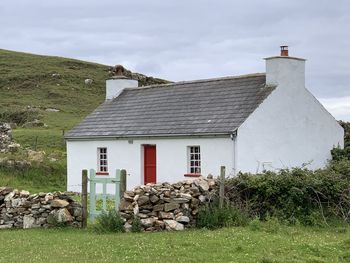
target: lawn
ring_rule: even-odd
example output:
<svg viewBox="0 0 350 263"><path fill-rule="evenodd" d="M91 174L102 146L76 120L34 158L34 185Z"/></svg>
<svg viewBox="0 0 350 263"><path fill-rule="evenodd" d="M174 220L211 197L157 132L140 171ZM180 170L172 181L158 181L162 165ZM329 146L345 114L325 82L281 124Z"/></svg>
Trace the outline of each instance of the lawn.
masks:
<svg viewBox="0 0 350 263"><path fill-rule="evenodd" d="M104 235L96 234L90 230L58 229L46 230L42 229L5 231L0 231L0 241L1 247L0 262L20 262L24 259L28 262L350 262L350 228L318 228L290 227L284 226L272 231L264 227L258 230L254 230L249 227L226 228L214 231L206 230L193 230L180 232L108 234Z"/></svg>

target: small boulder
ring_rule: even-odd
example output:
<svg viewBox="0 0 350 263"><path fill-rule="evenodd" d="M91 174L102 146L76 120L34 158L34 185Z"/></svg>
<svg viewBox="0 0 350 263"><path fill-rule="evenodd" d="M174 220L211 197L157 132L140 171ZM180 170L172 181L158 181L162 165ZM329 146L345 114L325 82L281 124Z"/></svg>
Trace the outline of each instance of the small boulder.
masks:
<svg viewBox="0 0 350 263"><path fill-rule="evenodd" d="M70 203L65 200L57 199L53 199L55 200L51 200L51 207L58 208L63 208L68 206L69 204Z"/></svg>
<svg viewBox="0 0 350 263"><path fill-rule="evenodd" d="M141 195L137 201L138 205L141 206L148 203L150 199L149 198L148 196L143 195L142 197Z"/></svg>
<svg viewBox="0 0 350 263"><path fill-rule="evenodd" d="M177 209L180 207L179 203L171 203L173 202L164 204L164 211L167 212Z"/></svg>
<svg viewBox="0 0 350 263"><path fill-rule="evenodd" d="M191 221L190 220L189 217L185 216L180 216L176 218L176 221L180 223L187 224Z"/></svg>
<svg viewBox="0 0 350 263"><path fill-rule="evenodd" d="M199 187L199 189L203 192L205 192L209 190L209 185L207 181L203 179L198 179L200 180L196 180L195 179L194 184Z"/></svg>
<svg viewBox="0 0 350 263"><path fill-rule="evenodd" d="M155 222L155 219L153 218L149 218L145 219L142 219L140 220L143 227L148 228L148 227L152 227Z"/></svg>
<svg viewBox="0 0 350 263"><path fill-rule="evenodd" d="M70 222L74 220L73 219L71 215L67 209L66 208L62 208L58 210L57 215L57 222L60 223Z"/></svg>
<svg viewBox="0 0 350 263"><path fill-rule="evenodd" d="M29 191L22 190L20 193L20 197L28 197L30 195Z"/></svg>
<svg viewBox="0 0 350 263"><path fill-rule="evenodd" d="M23 229L27 229L34 228L36 226L35 223L35 218L30 215L25 215L23 218Z"/></svg>
<svg viewBox="0 0 350 263"><path fill-rule="evenodd" d="M162 219L174 219L174 214L170 212L161 212L163 211L159 212L159 218Z"/></svg>
<svg viewBox="0 0 350 263"><path fill-rule="evenodd" d="M180 231L184 230L184 225L174 220L164 220L165 226L167 230L171 230Z"/></svg>
<svg viewBox="0 0 350 263"><path fill-rule="evenodd" d="M127 200L122 199L120 203L119 208L122 211L131 211L133 210L133 206L131 202L125 201Z"/></svg>
<svg viewBox="0 0 350 263"><path fill-rule="evenodd" d="M11 200L15 195L15 191L13 191L9 193L5 196L4 202L7 202Z"/></svg>

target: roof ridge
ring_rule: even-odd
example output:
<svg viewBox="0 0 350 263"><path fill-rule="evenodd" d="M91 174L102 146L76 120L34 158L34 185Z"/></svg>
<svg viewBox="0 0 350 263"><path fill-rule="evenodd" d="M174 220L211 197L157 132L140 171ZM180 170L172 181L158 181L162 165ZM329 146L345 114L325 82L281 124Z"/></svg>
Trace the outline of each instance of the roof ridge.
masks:
<svg viewBox="0 0 350 263"><path fill-rule="evenodd" d="M155 84L146 86L142 86L133 88L126 88L123 90L134 90L143 89L154 88L165 87L169 86L180 85L196 83L210 82L215 81L219 81L235 79L248 78L263 76L267 75L265 74L267 73L250 73L252 74L247 74L232 76L228 76L215 78L201 79L197 80L181 81L163 84Z"/></svg>

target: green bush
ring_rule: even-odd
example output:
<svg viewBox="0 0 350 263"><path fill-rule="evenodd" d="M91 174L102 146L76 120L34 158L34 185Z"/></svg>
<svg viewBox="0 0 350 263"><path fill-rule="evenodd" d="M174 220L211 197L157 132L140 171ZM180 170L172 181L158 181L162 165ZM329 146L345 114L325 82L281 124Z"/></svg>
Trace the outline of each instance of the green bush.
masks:
<svg viewBox="0 0 350 263"><path fill-rule="evenodd" d="M134 216L131 228L131 232L137 233L135 232L141 232L143 228L142 227L141 221L139 217L135 216Z"/></svg>
<svg viewBox="0 0 350 263"><path fill-rule="evenodd" d="M343 149L339 148L335 148L331 150L332 157L333 161L350 160L350 146L348 146Z"/></svg>
<svg viewBox="0 0 350 263"><path fill-rule="evenodd" d="M116 210L111 210L107 212L102 212L102 214L98 216L96 220L96 224L94 226L94 230L98 233L119 232L125 232L124 223L124 221Z"/></svg>
<svg viewBox="0 0 350 263"><path fill-rule="evenodd" d="M196 227L200 228L215 229L223 227L236 226L243 226L248 224L248 218L246 214L239 210L231 206L227 205L221 208L216 204L211 204L204 207L199 211L198 216L196 222Z"/></svg>
<svg viewBox="0 0 350 263"><path fill-rule="evenodd" d="M346 160L340 161L332 161L329 166L325 169L314 171L299 168L288 170L282 170L278 172L266 172L255 175L244 173L239 174L238 176L227 180L226 185L226 197L237 209L247 212L251 218L257 217L264 221L269 216L278 218L281 221L293 224L299 222L304 225L321 225L326 224L336 218L350 224L350 161Z"/></svg>
<svg viewBox="0 0 350 263"><path fill-rule="evenodd" d="M261 222L259 218L255 218L249 222L249 228L253 231L257 231L261 229Z"/></svg>

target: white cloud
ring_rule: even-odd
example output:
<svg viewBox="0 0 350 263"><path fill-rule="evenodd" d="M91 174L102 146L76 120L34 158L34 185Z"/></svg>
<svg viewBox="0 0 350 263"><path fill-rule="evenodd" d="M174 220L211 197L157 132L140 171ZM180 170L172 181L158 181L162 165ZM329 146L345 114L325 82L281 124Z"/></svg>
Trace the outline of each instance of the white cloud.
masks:
<svg viewBox="0 0 350 263"><path fill-rule="evenodd" d="M318 100L324 105L324 106L335 118L339 120L350 121L350 96L346 97L332 98L322 98Z"/></svg>
<svg viewBox="0 0 350 263"><path fill-rule="evenodd" d="M186 80L265 71L263 57L278 54L278 45L283 44L290 44L290 54L307 58L307 86L316 96L325 98L330 97L350 96L350 91L347 87L350 77L349 61L350 54L347 50L350 44L350 2L346 0L337 0L336 4L327 0L292 1L282 0L256 0L246 1L218 0L179 0L175 1L153 0L130 0L126 1L110 0L62 0L58 1L36 0L0 0L0 48L43 54L64 56L93 61L106 64L122 64L134 71L171 80Z"/></svg>

